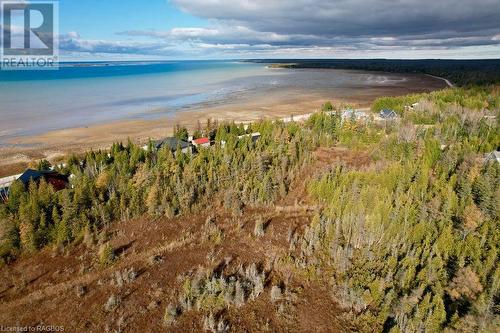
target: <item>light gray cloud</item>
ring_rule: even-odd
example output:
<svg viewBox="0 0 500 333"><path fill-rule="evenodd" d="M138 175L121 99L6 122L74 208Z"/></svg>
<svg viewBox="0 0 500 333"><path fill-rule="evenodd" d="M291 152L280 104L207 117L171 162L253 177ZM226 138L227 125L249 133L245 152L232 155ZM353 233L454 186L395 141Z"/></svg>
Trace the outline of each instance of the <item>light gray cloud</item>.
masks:
<svg viewBox="0 0 500 333"><path fill-rule="evenodd" d="M452 57L464 57L470 53L475 57L484 55L497 57L500 50L500 0L293 0L169 0L175 5L192 15L207 19L210 24L206 27L177 27L166 31L148 30L136 30L116 32L121 41L87 40L72 32L61 37L61 49L68 52L144 54L161 56L206 57L359 57L409 57L410 50L414 56L448 54Z"/></svg>

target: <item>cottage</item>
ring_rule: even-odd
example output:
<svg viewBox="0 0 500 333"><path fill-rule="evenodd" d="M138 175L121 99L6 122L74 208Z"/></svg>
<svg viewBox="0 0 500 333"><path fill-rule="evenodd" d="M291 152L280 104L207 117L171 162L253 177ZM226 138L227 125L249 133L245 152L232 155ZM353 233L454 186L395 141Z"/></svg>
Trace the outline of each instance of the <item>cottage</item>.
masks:
<svg viewBox="0 0 500 333"><path fill-rule="evenodd" d="M49 170L39 170L27 169L17 180L21 181L25 186L29 185L30 181L37 183L43 178L47 183L52 185L56 191L62 190L67 187L68 183L68 177L59 173L55 171Z"/></svg>
<svg viewBox="0 0 500 333"><path fill-rule="evenodd" d="M379 114L379 116L381 119L388 120L396 119L398 117L397 113L393 110L389 109L382 109Z"/></svg>
<svg viewBox="0 0 500 333"><path fill-rule="evenodd" d="M500 163L500 151L496 150L496 151L491 152L487 154L486 154L484 162L486 165L486 163L495 162Z"/></svg>
<svg viewBox="0 0 500 333"><path fill-rule="evenodd" d="M41 170L27 169L24 173L16 175L0 178L0 200L7 201L9 193L9 190L13 182L17 180L21 182L27 189L31 181L38 183L42 178L49 184L57 191L67 188L70 178L55 171L51 170Z"/></svg>
<svg viewBox="0 0 500 333"><path fill-rule="evenodd" d="M210 145L210 139L206 137L202 137L204 138L200 138L192 140L192 142L195 147L200 147L198 146L205 147L209 147Z"/></svg>
<svg viewBox="0 0 500 333"><path fill-rule="evenodd" d="M170 151L175 152L179 149L184 153L187 153L191 151L191 147L190 143L183 140L178 139L174 137L167 137L167 138L153 142L153 147L157 150L158 150L164 147L167 147Z"/></svg>

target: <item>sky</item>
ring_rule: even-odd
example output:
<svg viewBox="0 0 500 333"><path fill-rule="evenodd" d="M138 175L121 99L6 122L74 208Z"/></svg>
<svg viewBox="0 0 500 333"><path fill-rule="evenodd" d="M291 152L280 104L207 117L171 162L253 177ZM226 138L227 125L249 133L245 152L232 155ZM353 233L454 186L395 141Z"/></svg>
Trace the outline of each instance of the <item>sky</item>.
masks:
<svg viewBox="0 0 500 333"><path fill-rule="evenodd" d="M257 58L397 58L402 59L447 58L461 59L476 58L500 58L500 0L252 0L59 0L60 55L63 60L117 60L160 59L234 59Z"/></svg>

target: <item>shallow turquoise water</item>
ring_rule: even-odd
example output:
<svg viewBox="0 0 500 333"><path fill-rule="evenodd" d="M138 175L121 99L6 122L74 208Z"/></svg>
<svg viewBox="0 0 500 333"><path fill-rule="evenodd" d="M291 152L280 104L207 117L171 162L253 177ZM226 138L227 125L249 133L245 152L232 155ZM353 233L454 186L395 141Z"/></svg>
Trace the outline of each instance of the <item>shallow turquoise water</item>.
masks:
<svg viewBox="0 0 500 333"><path fill-rule="evenodd" d="M0 145L5 145L7 141L18 136L38 134L57 129L86 126L109 121L139 118L147 119L171 115L184 110L226 103L259 98L267 94L277 95L286 91L296 95L313 91L322 92L336 96L349 96L367 91L363 88L396 85L407 79L394 74L378 74L339 70L284 70L268 69L262 64L227 61L180 61L176 62L126 62L63 64L58 71L0 71Z"/></svg>
<svg viewBox="0 0 500 333"><path fill-rule="evenodd" d="M261 64L212 61L159 63L154 62L63 64L58 71L0 71L0 140L15 136L41 133L51 130L79 126L84 126L101 122L121 119L157 117L170 114L184 108L210 101L222 100L230 94L247 89L249 79L272 74Z"/></svg>

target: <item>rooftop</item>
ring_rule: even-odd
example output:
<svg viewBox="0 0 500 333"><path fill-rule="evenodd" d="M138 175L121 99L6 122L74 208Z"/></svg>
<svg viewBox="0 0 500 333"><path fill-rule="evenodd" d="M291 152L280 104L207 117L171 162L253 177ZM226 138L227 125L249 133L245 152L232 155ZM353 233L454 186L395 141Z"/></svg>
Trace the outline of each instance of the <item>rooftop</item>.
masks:
<svg viewBox="0 0 500 333"><path fill-rule="evenodd" d="M179 148L182 149L189 147L189 143L183 140L178 139L174 137L168 137L161 140L159 140L154 142L154 146L158 149L159 149L166 146L167 147L171 150L173 151L177 150L177 147L181 147Z"/></svg>
<svg viewBox="0 0 500 333"><path fill-rule="evenodd" d="M205 137L201 138L195 139L194 138L193 143L198 145L203 144L210 143L210 142L209 138Z"/></svg>

